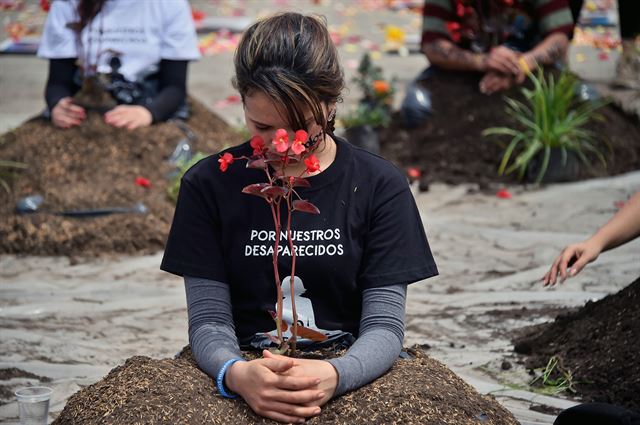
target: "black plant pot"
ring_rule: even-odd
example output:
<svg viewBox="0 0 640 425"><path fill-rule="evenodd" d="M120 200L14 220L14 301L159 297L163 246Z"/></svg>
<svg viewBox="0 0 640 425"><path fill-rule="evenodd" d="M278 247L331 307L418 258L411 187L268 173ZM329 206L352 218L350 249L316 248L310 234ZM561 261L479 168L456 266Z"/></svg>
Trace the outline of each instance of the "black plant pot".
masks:
<svg viewBox="0 0 640 425"><path fill-rule="evenodd" d="M379 154L380 150L378 132L369 125L351 127L346 129L346 139L353 145L364 149L375 154Z"/></svg>
<svg viewBox="0 0 640 425"><path fill-rule="evenodd" d="M557 148L552 148L550 154L549 163L546 171L540 183L555 183L572 181L577 180L580 166L579 160L576 154L572 150L567 150L566 161L567 162L563 163L561 150ZM526 172L526 180L531 183L535 182L538 176L543 160L544 152L540 152L529 162Z"/></svg>

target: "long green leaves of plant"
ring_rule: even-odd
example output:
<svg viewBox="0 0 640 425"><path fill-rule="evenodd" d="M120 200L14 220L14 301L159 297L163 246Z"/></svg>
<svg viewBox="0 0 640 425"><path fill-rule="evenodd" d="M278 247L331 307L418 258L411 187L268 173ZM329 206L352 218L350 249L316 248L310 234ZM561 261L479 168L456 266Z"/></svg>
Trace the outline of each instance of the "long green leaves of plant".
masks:
<svg viewBox="0 0 640 425"><path fill-rule="evenodd" d="M568 151L573 151L585 165L591 166L587 153L596 157L606 168L606 161L601 151L596 148L597 143L601 141L593 132L583 127L593 119L602 119L594 112L608 102L604 100L580 102L576 92L578 82L577 78L568 72L563 72L557 80L552 74L546 79L540 70L537 75L529 74L534 89L521 88L524 101L511 98L505 98L507 114L514 118L519 128L495 127L484 130L482 136L507 136L511 138L505 149L497 172L502 175L518 171L518 177L522 179L530 163L536 156L541 155L542 159L540 169L536 178L537 184L542 180L547 170L553 149L560 149L562 165L566 165Z"/></svg>

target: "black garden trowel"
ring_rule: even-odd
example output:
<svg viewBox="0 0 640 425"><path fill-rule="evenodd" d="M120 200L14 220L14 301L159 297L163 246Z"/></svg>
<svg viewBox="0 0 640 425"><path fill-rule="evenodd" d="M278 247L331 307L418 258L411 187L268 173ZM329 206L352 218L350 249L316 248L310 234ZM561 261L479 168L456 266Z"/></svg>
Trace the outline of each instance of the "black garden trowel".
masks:
<svg viewBox="0 0 640 425"><path fill-rule="evenodd" d="M95 217L113 214L128 213L133 213L146 214L149 210L143 203L139 202L129 207L111 207L95 208L72 210L54 211L42 210L41 207L45 198L41 195L30 195L19 200L16 205L16 213L23 214L37 213L37 212L63 216L80 218L85 217Z"/></svg>

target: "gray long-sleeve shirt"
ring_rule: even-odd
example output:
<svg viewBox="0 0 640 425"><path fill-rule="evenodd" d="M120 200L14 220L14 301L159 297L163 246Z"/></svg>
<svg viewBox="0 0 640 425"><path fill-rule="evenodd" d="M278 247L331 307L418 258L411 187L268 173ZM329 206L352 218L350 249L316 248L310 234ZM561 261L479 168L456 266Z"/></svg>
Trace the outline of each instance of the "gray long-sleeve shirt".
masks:
<svg viewBox="0 0 640 425"><path fill-rule="evenodd" d="M335 368L338 374L338 384L334 396L338 396L367 384L388 370L400 353L404 337L404 316L407 284L398 284L389 286L372 288L363 291L360 335L344 356L328 360ZM225 283L206 279L184 276L188 308L190 345L197 363L209 376L216 377L223 364L230 359L242 356L234 329L229 287Z"/></svg>

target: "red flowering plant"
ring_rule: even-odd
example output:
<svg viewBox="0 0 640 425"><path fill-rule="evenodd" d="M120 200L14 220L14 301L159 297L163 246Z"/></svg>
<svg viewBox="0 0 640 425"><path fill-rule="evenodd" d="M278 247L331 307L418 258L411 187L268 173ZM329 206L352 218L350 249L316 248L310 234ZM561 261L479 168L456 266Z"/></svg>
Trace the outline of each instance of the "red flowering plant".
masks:
<svg viewBox="0 0 640 425"><path fill-rule="evenodd" d="M266 335L279 346L274 352L294 354L297 336L301 335L316 340L324 340L327 336L309 329L299 329L295 303L294 282L296 267L296 254L291 232L292 213L296 211L313 214L320 214L319 209L309 201L301 198L295 187L310 187L310 183L303 176L320 170L320 163L314 154L308 150L305 144L308 138L307 132L303 130L296 131L293 142L289 140L289 136L286 130L279 128L269 146L260 136L255 136L249 141L254 153L250 156L233 157L229 152L220 155L218 160L220 170L225 173L236 160L246 160L246 167L265 171L267 182L250 184L242 189L243 193L263 198L269 205L273 219L276 235L282 235L281 214L287 214L286 233L292 259L290 284L291 298L291 309L293 316L291 327L291 338L285 339L282 333L287 331L288 326L283 320L283 298L282 283L278 268L280 237L275 238L272 261L277 294L276 312L271 312L276 324L276 336ZM306 167L299 176L285 176L285 167L303 161Z"/></svg>

